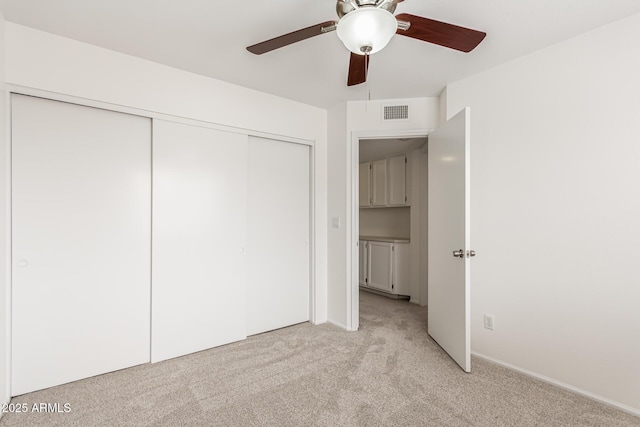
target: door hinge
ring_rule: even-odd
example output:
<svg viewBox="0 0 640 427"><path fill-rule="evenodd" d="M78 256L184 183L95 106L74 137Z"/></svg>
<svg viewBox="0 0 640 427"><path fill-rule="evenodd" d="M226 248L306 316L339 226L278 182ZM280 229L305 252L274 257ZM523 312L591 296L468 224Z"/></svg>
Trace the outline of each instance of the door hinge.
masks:
<svg viewBox="0 0 640 427"><path fill-rule="evenodd" d="M365 278L365 283L368 283L368 278Z"/></svg>
<svg viewBox="0 0 640 427"><path fill-rule="evenodd" d="M394 289L394 285L392 284L391 288Z"/></svg>
<svg viewBox="0 0 640 427"><path fill-rule="evenodd" d="M405 155L405 160L404 158L405 161L405 165L407 162L407 158Z"/></svg>
<svg viewBox="0 0 640 427"><path fill-rule="evenodd" d="M407 196L405 196L405 202L409 201L408 200Z"/></svg>
<svg viewBox="0 0 640 427"><path fill-rule="evenodd" d="M395 251L395 246L392 246L392 251Z"/></svg>
<svg viewBox="0 0 640 427"><path fill-rule="evenodd" d="M369 167L371 171L372 168L372 165L370 163Z"/></svg>

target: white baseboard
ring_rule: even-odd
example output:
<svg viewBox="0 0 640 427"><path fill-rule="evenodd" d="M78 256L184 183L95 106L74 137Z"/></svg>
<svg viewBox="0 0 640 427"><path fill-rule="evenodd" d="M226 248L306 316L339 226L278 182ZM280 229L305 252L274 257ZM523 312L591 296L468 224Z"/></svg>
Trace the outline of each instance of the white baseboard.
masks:
<svg viewBox="0 0 640 427"><path fill-rule="evenodd" d="M598 395L554 379L507 363L475 352L471 352L472 355L489 362L509 369L564 389L591 399L620 410L635 416L640 417L640 409L635 408L624 404Z"/></svg>
<svg viewBox="0 0 640 427"><path fill-rule="evenodd" d="M328 320L327 323L331 324L347 331L353 332L347 326L331 320Z"/></svg>

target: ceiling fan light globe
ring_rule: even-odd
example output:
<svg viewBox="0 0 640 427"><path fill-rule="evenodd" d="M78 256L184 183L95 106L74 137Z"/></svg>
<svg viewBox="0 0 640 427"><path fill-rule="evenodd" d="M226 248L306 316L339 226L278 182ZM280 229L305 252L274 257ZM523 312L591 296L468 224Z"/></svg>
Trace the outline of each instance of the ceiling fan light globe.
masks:
<svg viewBox="0 0 640 427"><path fill-rule="evenodd" d="M337 35L347 49L356 54L360 55L364 55L363 47L369 47L372 49L367 53L372 54L381 50L386 46L397 30L397 20L389 11L375 7L361 7L343 16L337 24Z"/></svg>

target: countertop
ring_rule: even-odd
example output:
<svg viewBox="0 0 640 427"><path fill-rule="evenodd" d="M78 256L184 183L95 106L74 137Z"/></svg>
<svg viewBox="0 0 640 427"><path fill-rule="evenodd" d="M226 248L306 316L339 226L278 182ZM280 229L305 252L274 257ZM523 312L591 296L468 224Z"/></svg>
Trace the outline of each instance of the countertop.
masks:
<svg viewBox="0 0 640 427"><path fill-rule="evenodd" d="M410 239L408 238L396 237L389 237L369 236L359 236L359 240L374 241L386 242L395 243L409 243Z"/></svg>

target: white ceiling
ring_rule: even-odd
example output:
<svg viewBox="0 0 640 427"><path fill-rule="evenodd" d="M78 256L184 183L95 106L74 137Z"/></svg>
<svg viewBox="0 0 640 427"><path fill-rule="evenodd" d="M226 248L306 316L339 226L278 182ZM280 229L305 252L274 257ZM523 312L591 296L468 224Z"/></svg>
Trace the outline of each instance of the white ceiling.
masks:
<svg viewBox="0 0 640 427"><path fill-rule="evenodd" d="M364 100L367 89L365 85L348 88L346 82L349 54L334 33L326 34L259 56L247 52L244 47L327 20L336 19L334 0L247 0L243 1L199 0L0 0L0 7L6 20L255 89L324 108L349 100ZM473 52L466 54L405 37L395 36L384 50L372 56L368 84L372 99L406 98L438 95L447 84L640 11L640 0L406 0L398 6L396 13L410 13L484 31L489 35Z"/></svg>

